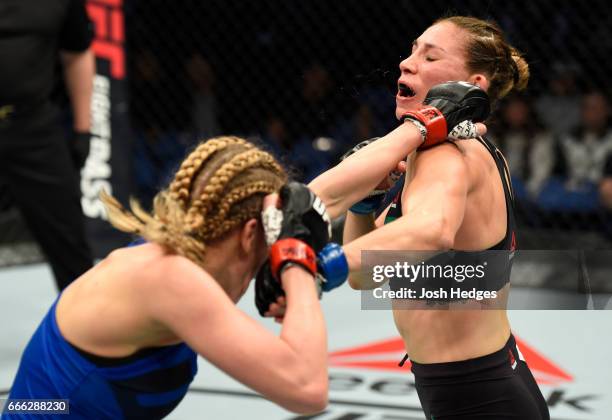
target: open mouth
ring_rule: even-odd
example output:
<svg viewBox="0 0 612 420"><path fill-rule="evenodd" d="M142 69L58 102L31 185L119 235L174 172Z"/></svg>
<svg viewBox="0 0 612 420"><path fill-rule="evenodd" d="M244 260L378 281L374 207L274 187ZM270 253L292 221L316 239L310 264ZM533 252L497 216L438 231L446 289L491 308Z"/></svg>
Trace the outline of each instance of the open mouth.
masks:
<svg viewBox="0 0 612 420"><path fill-rule="evenodd" d="M411 87L403 83L399 83L398 86L398 96L408 98L413 97L417 94L416 93Z"/></svg>

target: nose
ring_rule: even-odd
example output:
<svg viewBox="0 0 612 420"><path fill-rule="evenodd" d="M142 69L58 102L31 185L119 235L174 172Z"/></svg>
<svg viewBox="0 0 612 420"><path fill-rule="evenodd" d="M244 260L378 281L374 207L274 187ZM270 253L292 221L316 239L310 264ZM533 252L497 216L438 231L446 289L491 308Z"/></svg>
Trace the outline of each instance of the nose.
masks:
<svg viewBox="0 0 612 420"><path fill-rule="evenodd" d="M413 55L412 54L400 62L399 67L402 74L405 73L415 74L418 68L417 65L416 61Z"/></svg>

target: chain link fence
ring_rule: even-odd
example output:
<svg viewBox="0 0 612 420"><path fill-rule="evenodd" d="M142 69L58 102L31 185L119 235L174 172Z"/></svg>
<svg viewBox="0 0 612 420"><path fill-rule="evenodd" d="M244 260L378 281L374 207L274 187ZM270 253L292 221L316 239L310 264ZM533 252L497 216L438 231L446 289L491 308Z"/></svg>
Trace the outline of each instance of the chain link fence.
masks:
<svg viewBox="0 0 612 420"><path fill-rule="evenodd" d="M399 62L409 53L412 41L437 18L446 14L461 14L494 19L502 26L512 44L526 55L532 74L528 92L522 96L530 119L540 122L525 131L531 137L541 132L550 135L548 169L535 188L522 188L527 182L518 171L514 173L520 200L518 210L524 232L522 244L535 249L554 247L608 248L612 230L608 211L600 203L597 178L578 188L566 188L567 177L559 162L564 156L557 146L562 136L581 128L583 95L594 90L607 98L611 89L609 56L612 51L612 40L606 18L611 6L604 1L574 2L463 0L399 1L395 0L301 1L262 0L255 2L224 0L166 2L161 0L131 1L126 14L132 124L135 134L136 175L139 196L146 202L165 183L185 151L198 139L222 133L240 134L261 142L292 168L296 177L306 182L336 162L339 155L359 140L384 134L397 124L394 118L394 100ZM503 101L491 122L492 139L512 128L512 106ZM532 148L524 143L519 151L502 138L499 142L516 167L527 166ZM535 172L545 163L534 162ZM606 148L591 153L609 153ZM612 141L608 135L601 142Z"/></svg>
<svg viewBox="0 0 612 420"><path fill-rule="evenodd" d="M596 93L604 98L595 108L607 118L606 103L612 90L610 79L612 44L607 16L612 7L603 0L585 2L522 0L507 2L488 0L303 0L299 1L179 0L128 0L124 1L130 116L134 166L135 194L146 206L159 188L166 184L184 155L199 139L221 134L235 134L249 137L277 155L299 180L307 181L337 162L339 156L358 141L386 133L395 126L394 109L399 62L409 54L412 42L437 18L450 13L495 19L505 31L510 42L526 55L532 74L528 91L517 99L525 104L522 113L513 106L515 97L502 102L490 125L493 140L498 141L509 158L518 192L522 247L533 249L568 248L610 248L612 225L600 184L612 175L612 165L599 155L612 156L612 147L590 148L581 165L599 164L601 173L577 181L570 187L572 163L563 147L563 137L583 132L585 95ZM549 140L543 142L548 160L539 159L529 140L540 135ZM612 140L608 124L595 143L607 146ZM509 130L524 136L523 142L501 137Z"/></svg>

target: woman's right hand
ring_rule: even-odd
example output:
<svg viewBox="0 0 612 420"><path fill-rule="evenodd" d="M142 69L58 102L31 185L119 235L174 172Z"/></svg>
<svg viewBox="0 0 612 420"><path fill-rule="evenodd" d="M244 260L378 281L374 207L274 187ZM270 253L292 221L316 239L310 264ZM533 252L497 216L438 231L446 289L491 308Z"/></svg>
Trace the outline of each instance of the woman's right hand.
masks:
<svg viewBox="0 0 612 420"><path fill-rule="evenodd" d="M490 113L490 101L486 92L478 86L462 81L450 81L433 86L428 92L423 102L423 106L417 109L408 111L401 117L402 121L410 121L418 126L424 141L419 148L431 147L448 139L453 140L469 139L483 134L482 130L487 128L482 124L476 125L486 120Z"/></svg>
<svg viewBox="0 0 612 420"><path fill-rule="evenodd" d="M270 249L269 261L264 264L257 275L255 289L255 301L260 315L265 316L271 312L281 318L284 310L272 310L270 305L274 305L280 297L284 297L286 288L281 280L285 268L292 265L297 265L304 269L313 276L317 274L316 255L331 239L331 224L324 205L318 197L310 191L307 185L291 182L281 188L280 197L282 211L274 212L278 206L278 200L273 196L267 196L264 200L264 210L262 214L262 219L267 240L275 240Z"/></svg>

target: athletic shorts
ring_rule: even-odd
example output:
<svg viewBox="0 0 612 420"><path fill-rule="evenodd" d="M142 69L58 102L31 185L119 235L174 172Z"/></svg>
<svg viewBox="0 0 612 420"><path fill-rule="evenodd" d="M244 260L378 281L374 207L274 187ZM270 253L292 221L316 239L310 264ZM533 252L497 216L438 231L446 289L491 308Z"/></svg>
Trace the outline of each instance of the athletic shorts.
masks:
<svg viewBox="0 0 612 420"><path fill-rule="evenodd" d="M507 419L534 420L549 420L550 418L546 403L530 370L517 347L512 334L504 347L498 351L482 357L457 362L426 364L412 363L412 371L415 376L416 389L427 420L503 420Z"/></svg>

